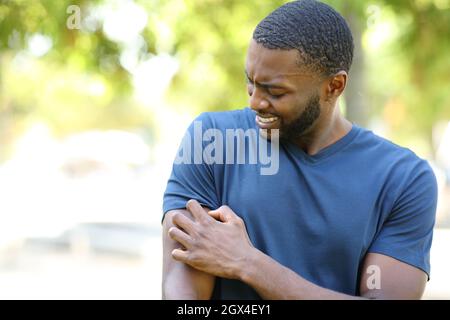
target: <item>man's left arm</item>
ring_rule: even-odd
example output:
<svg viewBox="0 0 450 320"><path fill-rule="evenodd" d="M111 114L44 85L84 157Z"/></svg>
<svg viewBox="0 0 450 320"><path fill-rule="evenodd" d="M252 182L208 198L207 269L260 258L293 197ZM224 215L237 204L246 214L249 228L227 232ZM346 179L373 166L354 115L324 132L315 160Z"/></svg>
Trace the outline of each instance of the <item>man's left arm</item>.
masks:
<svg viewBox="0 0 450 320"><path fill-rule="evenodd" d="M241 280L255 289L262 298L267 299L356 299L360 298L381 299L420 299L424 289L427 277L425 273L419 269L382 254L370 253L366 256L362 271L373 265L377 266L380 274L380 286L371 290L368 285L370 274L363 271L361 275L360 290L361 296L351 296L321 287L307 280L260 251L251 244L246 231L244 222L229 207L225 206L206 214L197 202L191 200L187 207L194 217L195 221L183 220L182 225L169 229L169 234L173 239L182 243L186 250L177 249L172 252L173 259L186 263L199 270L221 277ZM192 230L190 235L180 230Z"/></svg>
<svg viewBox="0 0 450 320"><path fill-rule="evenodd" d="M419 269L387 256L379 254L369 253L364 262L364 266L361 270L360 291L360 296L354 296L348 295L327 289L314 284L287 268L278 263L268 256L261 253L253 255L252 261L240 271L242 281L253 287L264 299L317 299L324 300L329 299L340 300L359 299L363 298L374 299L420 299L424 291L427 277L426 273ZM379 286L372 287L373 282L370 277L379 275ZM376 275L371 272L367 272L371 266L377 266L376 271L380 274Z"/></svg>

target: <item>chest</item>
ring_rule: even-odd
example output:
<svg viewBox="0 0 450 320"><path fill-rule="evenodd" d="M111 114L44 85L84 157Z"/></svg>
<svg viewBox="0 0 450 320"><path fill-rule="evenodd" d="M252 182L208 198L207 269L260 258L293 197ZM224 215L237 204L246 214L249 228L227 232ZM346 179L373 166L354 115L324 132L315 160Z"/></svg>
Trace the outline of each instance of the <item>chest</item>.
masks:
<svg viewBox="0 0 450 320"><path fill-rule="evenodd" d="M367 176L363 176L354 172L336 171L332 174L319 168L304 170L300 165L289 168L286 167L276 175L270 176L262 176L257 169L253 170L239 170L227 178L225 190L222 194L222 203L229 205L245 222L250 237L256 246L266 251L277 250L289 244L298 244L327 249L320 249L332 252L340 252L344 254L357 248L363 251L368 248L381 223L382 213L384 209L380 200L382 186L376 186L376 181Z"/></svg>

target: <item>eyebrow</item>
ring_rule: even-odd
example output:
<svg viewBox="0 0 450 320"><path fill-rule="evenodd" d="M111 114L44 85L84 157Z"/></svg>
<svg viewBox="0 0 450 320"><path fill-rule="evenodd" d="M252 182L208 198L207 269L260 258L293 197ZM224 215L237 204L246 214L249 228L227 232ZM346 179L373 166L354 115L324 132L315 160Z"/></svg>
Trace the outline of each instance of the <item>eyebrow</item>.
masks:
<svg viewBox="0 0 450 320"><path fill-rule="evenodd" d="M265 89L272 89L276 88L281 89L287 89L289 88L284 85L275 83L272 84L268 83L262 83L254 81L251 80L246 70L245 69L245 74L248 80L256 85Z"/></svg>

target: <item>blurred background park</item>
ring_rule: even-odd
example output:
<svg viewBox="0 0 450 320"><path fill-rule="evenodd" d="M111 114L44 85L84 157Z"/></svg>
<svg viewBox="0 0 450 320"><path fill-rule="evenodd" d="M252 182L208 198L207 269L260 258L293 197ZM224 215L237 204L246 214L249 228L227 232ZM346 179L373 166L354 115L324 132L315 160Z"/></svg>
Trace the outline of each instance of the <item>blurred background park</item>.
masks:
<svg viewBox="0 0 450 320"><path fill-rule="evenodd" d="M0 0L0 299L28 298L47 299L159 299L161 275L161 200L177 146L189 122L201 111L242 108L247 105L244 71L245 54L253 29L260 20L285 1L233 0L57 0ZM435 171L439 186L439 201L432 257L432 275L424 298L450 299L450 174L450 0L326 0L347 18L356 42L356 54L350 76L350 85L340 105L349 119L399 144L407 147L429 161Z"/></svg>

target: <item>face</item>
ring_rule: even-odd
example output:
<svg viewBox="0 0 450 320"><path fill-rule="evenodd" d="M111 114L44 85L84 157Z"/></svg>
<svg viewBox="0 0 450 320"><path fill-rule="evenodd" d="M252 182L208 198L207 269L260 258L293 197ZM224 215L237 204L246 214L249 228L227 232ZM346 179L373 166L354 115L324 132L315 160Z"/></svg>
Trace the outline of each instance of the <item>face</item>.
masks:
<svg viewBox="0 0 450 320"><path fill-rule="evenodd" d="M250 98L250 107L257 112L256 123L262 129L275 129L279 129L281 138L292 140L300 138L312 130L321 114L321 84L324 80L311 71L306 71L298 65L299 55L297 50L270 50L252 40L248 52L246 65L247 87Z"/></svg>

